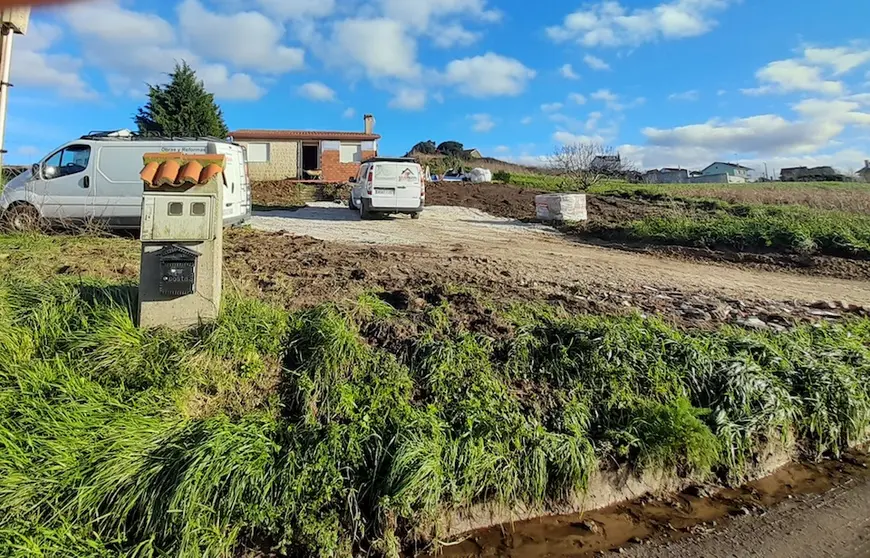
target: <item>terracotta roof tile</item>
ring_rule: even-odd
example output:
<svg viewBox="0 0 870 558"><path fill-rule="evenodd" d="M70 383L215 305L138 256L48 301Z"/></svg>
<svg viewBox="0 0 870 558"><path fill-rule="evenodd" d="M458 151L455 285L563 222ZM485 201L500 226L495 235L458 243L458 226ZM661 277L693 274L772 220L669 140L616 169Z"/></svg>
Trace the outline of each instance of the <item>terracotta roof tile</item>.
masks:
<svg viewBox="0 0 870 558"><path fill-rule="evenodd" d="M193 155L173 153L150 153L143 156L144 167L140 173L142 180L150 187L156 187L166 185L172 185L176 186L204 184L223 170L226 158L222 155Z"/></svg>
<svg viewBox="0 0 870 558"><path fill-rule="evenodd" d="M376 140L382 137L377 134L368 134L360 132L337 131L295 130L267 130L243 129L231 132L230 137L234 140L263 140L267 139L282 140L303 140L307 139L312 140L337 140L370 141Z"/></svg>

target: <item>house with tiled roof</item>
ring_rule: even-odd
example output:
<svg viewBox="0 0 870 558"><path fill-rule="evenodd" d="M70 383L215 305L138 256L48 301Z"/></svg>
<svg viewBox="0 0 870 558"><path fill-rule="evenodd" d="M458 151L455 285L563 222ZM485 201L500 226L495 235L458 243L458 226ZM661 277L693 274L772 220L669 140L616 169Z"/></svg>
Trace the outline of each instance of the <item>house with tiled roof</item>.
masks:
<svg viewBox="0 0 870 558"><path fill-rule="evenodd" d="M358 173L362 161L377 155L380 136L374 133L374 119L372 115L365 115L363 131L264 130L242 129L230 132L231 139L245 147L247 154L249 177L255 181L292 179L331 182L344 182Z"/></svg>

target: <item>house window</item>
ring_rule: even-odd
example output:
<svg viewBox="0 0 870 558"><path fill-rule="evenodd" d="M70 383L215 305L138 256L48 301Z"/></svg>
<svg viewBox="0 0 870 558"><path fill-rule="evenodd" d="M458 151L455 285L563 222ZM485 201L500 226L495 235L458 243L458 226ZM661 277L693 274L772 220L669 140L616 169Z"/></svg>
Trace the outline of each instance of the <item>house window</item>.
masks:
<svg viewBox="0 0 870 558"><path fill-rule="evenodd" d="M270 162L270 144L266 143L249 143L247 146L247 161L251 163Z"/></svg>
<svg viewBox="0 0 870 558"><path fill-rule="evenodd" d="M348 144L342 143L340 147L340 163L361 163L362 150L360 143L353 144Z"/></svg>

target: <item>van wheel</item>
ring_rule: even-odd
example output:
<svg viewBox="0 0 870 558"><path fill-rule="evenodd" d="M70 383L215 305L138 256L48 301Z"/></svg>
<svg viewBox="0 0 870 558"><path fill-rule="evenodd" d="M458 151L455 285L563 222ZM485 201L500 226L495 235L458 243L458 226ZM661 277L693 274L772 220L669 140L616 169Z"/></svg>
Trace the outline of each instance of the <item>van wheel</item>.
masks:
<svg viewBox="0 0 870 558"><path fill-rule="evenodd" d="M359 211L361 220L369 220L373 218L373 215L366 203L364 199L360 199L359 206Z"/></svg>
<svg viewBox="0 0 870 558"><path fill-rule="evenodd" d="M415 220L420 219L421 215L421 212L416 212L411 214L411 219Z"/></svg>
<svg viewBox="0 0 870 558"><path fill-rule="evenodd" d="M25 232L35 231L40 229L41 221L41 217L37 209L29 204L21 203L8 208L4 216L4 222L5 226L14 231Z"/></svg>
<svg viewBox="0 0 870 558"><path fill-rule="evenodd" d="M354 203L352 193L349 197L348 201L348 205L349 209L356 211L358 209L356 205Z"/></svg>

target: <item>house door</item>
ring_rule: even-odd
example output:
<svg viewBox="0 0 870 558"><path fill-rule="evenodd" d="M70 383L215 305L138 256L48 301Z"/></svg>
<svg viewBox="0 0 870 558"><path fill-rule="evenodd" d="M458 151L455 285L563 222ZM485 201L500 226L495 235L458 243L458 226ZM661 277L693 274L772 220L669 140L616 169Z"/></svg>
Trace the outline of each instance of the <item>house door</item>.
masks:
<svg viewBox="0 0 870 558"><path fill-rule="evenodd" d="M319 144L302 144L302 167L303 171L310 170L320 170L319 151Z"/></svg>

